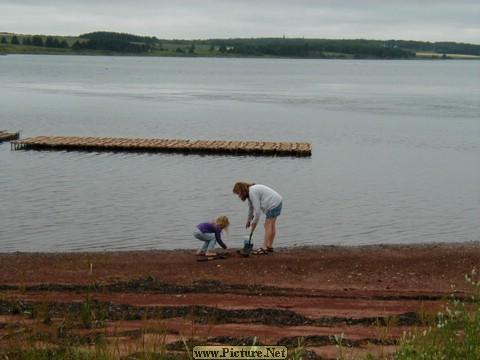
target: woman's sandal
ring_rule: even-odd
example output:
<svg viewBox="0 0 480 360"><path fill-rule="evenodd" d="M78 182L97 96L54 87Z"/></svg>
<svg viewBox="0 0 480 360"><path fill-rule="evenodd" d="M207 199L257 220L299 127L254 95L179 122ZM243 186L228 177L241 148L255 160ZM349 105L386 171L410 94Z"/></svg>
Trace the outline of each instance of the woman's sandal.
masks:
<svg viewBox="0 0 480 360"><path fill-rule="evenodd" d="M267 251L271 253L274 252L274 248L272 247L267 247Z"/></svg>
<svg viewBox="0 0 480 360"><path fill-rule="evenodd" d="M268 254L268 250L266 250L262 248L258 248L258 249L252 252L252 255L264 255Z"/></svg>

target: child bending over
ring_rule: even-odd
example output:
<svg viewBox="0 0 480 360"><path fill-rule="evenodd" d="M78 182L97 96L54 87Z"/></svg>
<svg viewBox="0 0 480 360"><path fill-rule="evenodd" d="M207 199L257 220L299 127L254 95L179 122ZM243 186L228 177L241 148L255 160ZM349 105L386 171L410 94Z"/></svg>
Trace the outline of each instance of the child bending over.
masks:
<svg viewBox="0 0 480 360"><path fill-rule="evenodd" d="M221 237L222 230L228 231L228 228L230 224L228 217L222 215L215 220L211 222L204 222L199 224L194 230L194 237L204 242L203 244L196 253L197 256L216 256L216 253L214 251L215 244L217 243L224 249L228 249Z"/></svg>

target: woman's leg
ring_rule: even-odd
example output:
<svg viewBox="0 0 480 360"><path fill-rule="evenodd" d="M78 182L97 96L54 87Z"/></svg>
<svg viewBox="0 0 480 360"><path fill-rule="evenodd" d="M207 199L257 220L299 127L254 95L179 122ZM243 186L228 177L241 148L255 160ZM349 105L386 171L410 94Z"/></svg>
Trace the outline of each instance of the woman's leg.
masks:
<svg viewBox="0 0 480 360"><path fill-rule="evenodd" d="M275 238L276 232L276 221L277 217L281 214L282 208L282 202L275 208L270 210L266 213L265 228L265 236L263 249L269 250L269 252L273 251L273 243Z"/></svg>
<svg viewBox="0 0 480 360"><path fill-rule="evenodd" d="M267 219L266 218L264 228L265 226L265 232L263 248L264 249L272 248L276 233L275 222L276 224L276 217L274 218Z"/></svg>

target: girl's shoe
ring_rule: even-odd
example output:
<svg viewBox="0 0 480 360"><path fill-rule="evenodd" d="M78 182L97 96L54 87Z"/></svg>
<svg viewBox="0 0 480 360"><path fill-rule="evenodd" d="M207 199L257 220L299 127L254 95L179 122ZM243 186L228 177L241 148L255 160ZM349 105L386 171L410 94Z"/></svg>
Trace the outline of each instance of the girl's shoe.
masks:
<svg viewBox="0 0 480 360"><path fill-rule="evenodd" d="M205 252L200 250L199 249L196 253L196 256L205 256Z"/></svg>
<svg viewBox="0 0 480 360"><path fill-rule="evenodd" d="M272 252L274 252L274 248L272 247L267 247L267 251L271 253Z"/></svg>
<svg viewBox="0 0 480 360"><path fill-rule="evenodd" d="M252 255L264 255L268 254L268 250L266 250L262 248L258 248L258 249L252 252Z"/></svg>
<svg viewBox="0 0 480 360"><path fill-rule="evenodd" d="M213 257L217 256L217 254L213 252L207 252L203 255L209 257Z"/></svg>

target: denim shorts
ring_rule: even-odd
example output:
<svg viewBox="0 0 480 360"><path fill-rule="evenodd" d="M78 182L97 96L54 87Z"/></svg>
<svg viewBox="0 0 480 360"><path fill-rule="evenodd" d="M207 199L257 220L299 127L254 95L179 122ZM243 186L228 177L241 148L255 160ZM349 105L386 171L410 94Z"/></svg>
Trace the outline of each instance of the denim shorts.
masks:
<svg viewBox="0 0 480 360"><path fill-rule="evenodd" d="M266 215L266 219L270 219L278 217L281 213L282 208L282 204L281 202L278 206L272 209L267 211Z"/></svg>

